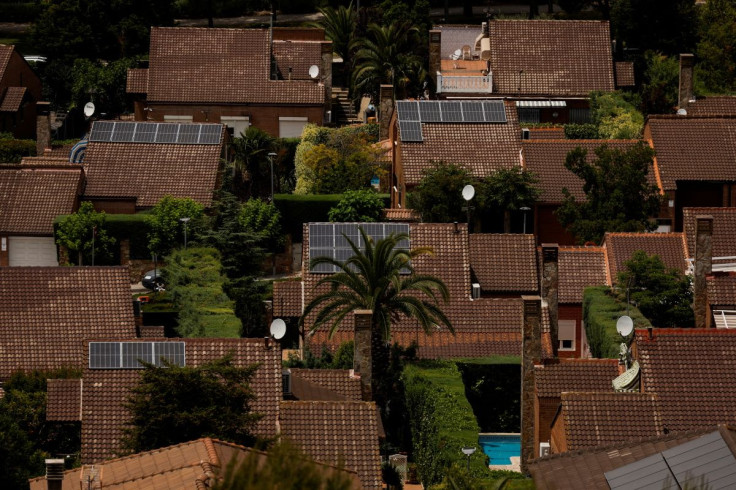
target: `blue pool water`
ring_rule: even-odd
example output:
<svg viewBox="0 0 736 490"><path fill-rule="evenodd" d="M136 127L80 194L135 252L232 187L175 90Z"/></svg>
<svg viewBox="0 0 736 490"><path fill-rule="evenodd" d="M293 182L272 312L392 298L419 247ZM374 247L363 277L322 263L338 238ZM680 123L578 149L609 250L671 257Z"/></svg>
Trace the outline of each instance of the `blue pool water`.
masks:
<svg viewBox="0 0 736 490"><path fill-rule="evenodd" d="M497 435L479 435L479 443L483 451L490 459L489 465L511 465L510 457L520 457L520 435Z"/></svg>

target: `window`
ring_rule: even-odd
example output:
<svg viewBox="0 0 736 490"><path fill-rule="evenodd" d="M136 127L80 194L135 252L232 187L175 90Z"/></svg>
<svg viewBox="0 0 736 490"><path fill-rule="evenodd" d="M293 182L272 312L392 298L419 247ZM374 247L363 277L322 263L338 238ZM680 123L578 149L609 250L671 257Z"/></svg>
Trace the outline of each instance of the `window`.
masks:
<svg viewBox="0 0 736 490"><path fill-rule="evenodd" d="M536 108L518 108L518 115L520 123L540 123L540 109Z"/></svg>
<svg viewBox="0 0 736 490"><path fill-rule="evenodd" d="M572 123L592 123L591 112L589 108L570 108L569 111L569 121Z"/></svg>
<svg viewBox="0 0 736 490"><path fill-rule="evenodd" d="M185 123L188 122L192 122L193 118L192 116L184 115L164 115L164 121L169 122L181 122Z"/></svg>
<svg viewBox="0 0 736 490"><path fill-rule="evenodd" d="M308 121L308 117L279 117L279 137L284 138L297 138L301 137L302 131Z"/></svg>
<svg viewBox="0 0 736 490"><path fill-rule="evenodd" d="M221 116L220 121L223 124L229 129L232 129L232 137L241 137L241 133L245 133L250 125L249 116Z"/></svg>
<svg viewBox="0 0 736 490"><path fill-rule="evenodd" d="M575 350L576 326L576 320L558 320L558 332L559 350L568 351Z"/></svg>

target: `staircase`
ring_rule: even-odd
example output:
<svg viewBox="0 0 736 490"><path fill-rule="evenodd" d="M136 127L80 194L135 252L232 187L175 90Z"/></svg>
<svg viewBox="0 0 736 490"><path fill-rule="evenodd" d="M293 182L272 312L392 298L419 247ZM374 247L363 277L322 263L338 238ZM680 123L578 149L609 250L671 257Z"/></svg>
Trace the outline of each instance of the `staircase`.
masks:
<svg viewBox="0 0 736 490"><path fill-rule="evenodd" d="M354 105L349 97L347 88L332 87L332 121L337 126L341 126L360 123L362 122L357 116L355 112Z"/></svg>

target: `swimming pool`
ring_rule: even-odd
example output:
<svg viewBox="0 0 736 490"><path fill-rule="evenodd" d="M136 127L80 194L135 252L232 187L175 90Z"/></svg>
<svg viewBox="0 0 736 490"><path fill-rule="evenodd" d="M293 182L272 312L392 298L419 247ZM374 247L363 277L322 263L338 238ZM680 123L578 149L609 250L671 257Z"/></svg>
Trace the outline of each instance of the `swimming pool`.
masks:
<svg viewBox="0 0 736 490"><path fill-rule="evenodd" d="M490 459L489 465L512 465L511 457L520 458L520 434L479 434L479 443L483 451Z"/></svg>

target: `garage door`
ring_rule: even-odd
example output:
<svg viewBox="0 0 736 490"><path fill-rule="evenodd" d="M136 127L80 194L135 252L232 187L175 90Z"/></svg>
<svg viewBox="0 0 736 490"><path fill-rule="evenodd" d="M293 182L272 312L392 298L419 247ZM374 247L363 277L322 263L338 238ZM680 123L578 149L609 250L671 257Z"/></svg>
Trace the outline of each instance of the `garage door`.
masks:
<svg viewBox="0 0 736 490"><path fill-rule="evenodd" d="M9 266L58 266L56 247L53 237L8 237Z"/></svg>

